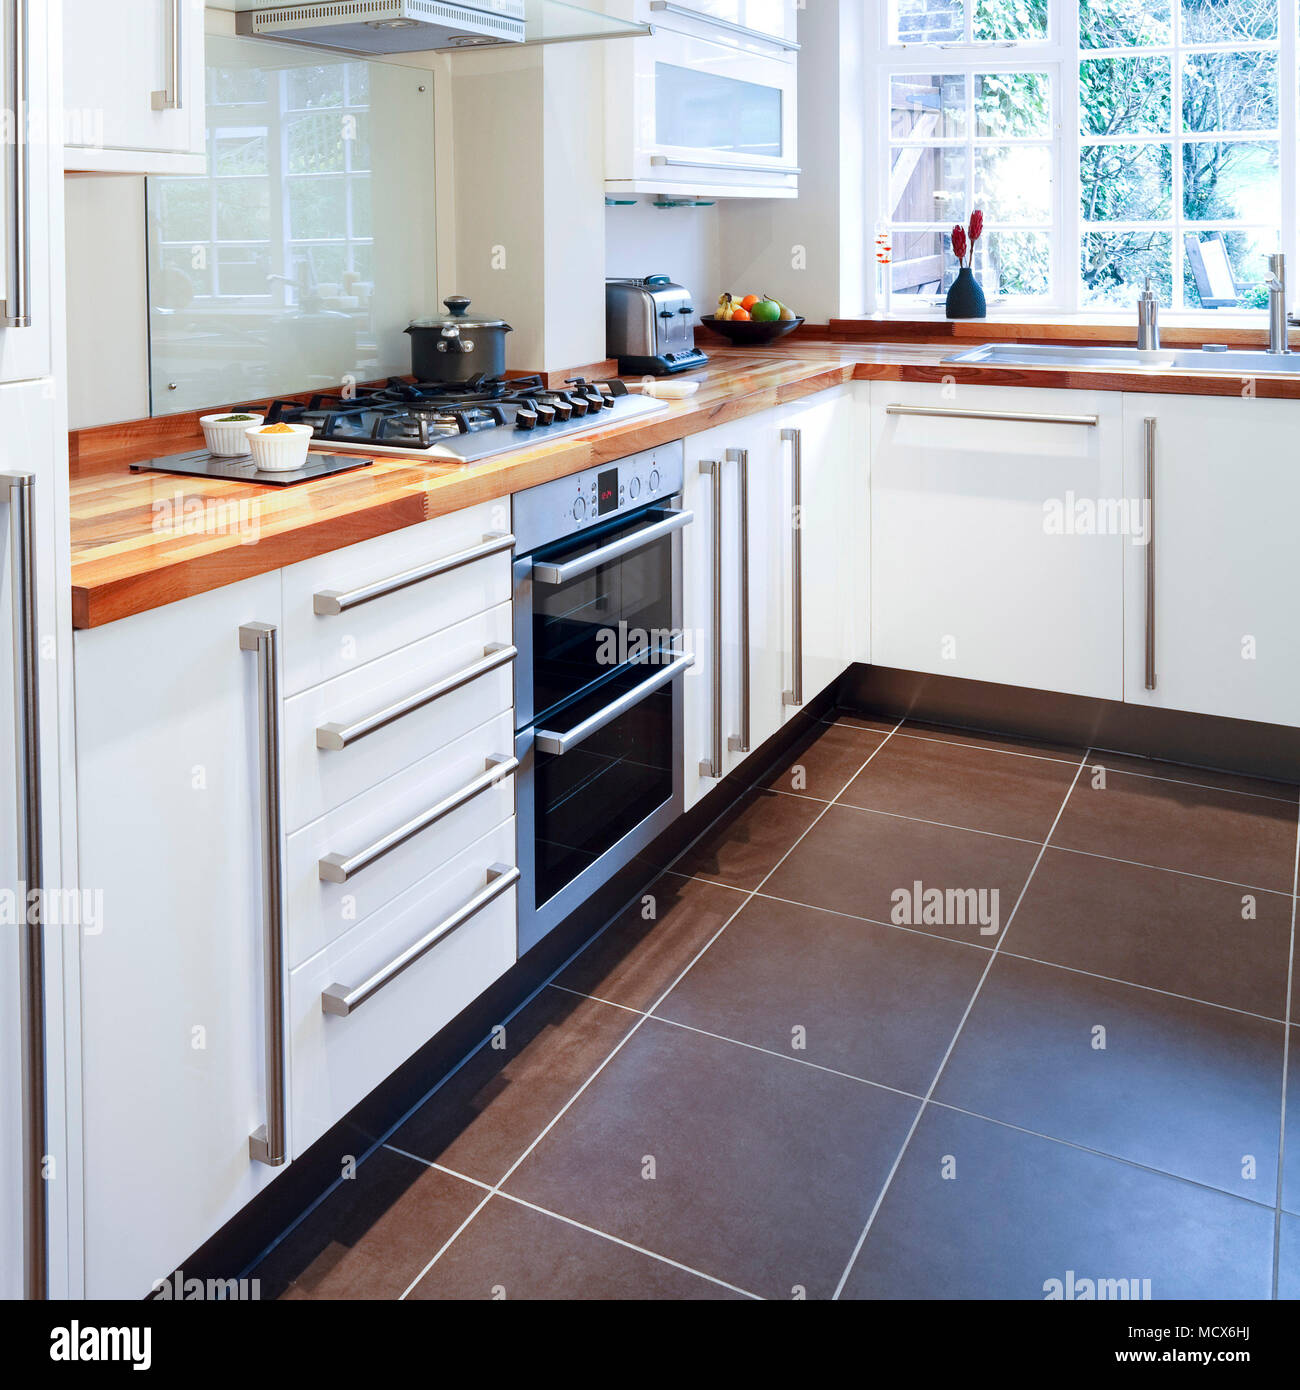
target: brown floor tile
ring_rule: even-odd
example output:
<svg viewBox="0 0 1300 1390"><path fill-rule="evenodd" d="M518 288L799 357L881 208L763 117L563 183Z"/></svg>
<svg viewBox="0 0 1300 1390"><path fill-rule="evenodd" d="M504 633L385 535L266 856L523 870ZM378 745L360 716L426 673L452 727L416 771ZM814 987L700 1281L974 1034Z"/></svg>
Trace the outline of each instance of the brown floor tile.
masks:
<svg viewBox="0 0 1300 1390"><path fill-rule="evenodd" d="M1107 1279L1139 1280L1134 1298L1145 1292L1140 1281L1149 1279L1151 1299L1267 1299L1272 1289L1273 1212L1245 1201L985 1121L932 1106L923 1115L841 1296L858 1299L1045 1299L1049 1280Z"/></svg>
<svg viewBox="0 0 1300 1390"><path fill-rule="evenodd" d="M791 797L754 789L743 796L672 865L674 871L747 890L755 889L823 810L823 804L806 798Z"/></svg>
<svg viewBox="0 0 1300 1390"><path fill-rule="evenodd" d="M356 1169L355 1177L340 1183L248 1276L260 1280L262 1298L345 1300L397 1299L483 1197L481 1189L380 1147Z"/></svg>
<svg viewBox="0 0 1300 1390"><path fill-rule="evenodd" d="M990 957L963 945L758 896L749 903L656 1010L656 1015L921 1095L925 1093Z"/></svg>
<svg viewBox="0 0 1300 1390"><path fill-rule="evenodd" d="M789 1299L797 1286L816 1298L831 1294L917 1110L917 1103L894 1093L649 1019L509 1179L506 1190L759 1295Z"/></svg>
<svg viewBox="0 0 1300 1390"><path fill-rule="evenodd" d="M1004 940L1002 950L1277 1018L1284 1018L1292 909L1291 897L1246 889L1159 869L1141 867L1048 848ZM1252 901L1255 920L1243 919L1243 897Z"/></svg>
<svg viewBox="0 0 1300 1390"><path fill-rule="evenodd" d="M901 922L932 934L990 947L997 941L997 932L985 933L979 921L948 925L909 920L917 915L909 909L916 881L928 888L998 892L996 922L1004 925L1039 852L1036 844L834 805L828 811L765 885L763 893L890 923L895 909L895 892L907 893L908 899L898 907Z"/></svg>
<svg viewBox="0 0 1300 1390"><path fill-rule="evenodd" d="M826 716L826 722L864 730L887 734L897 727L900 721L898 717L877 717L859 714L849 709L836 709Z"/></svg>
<svg viewBox="0 0 1300 1390"><path fill-rule="evenodd" d="M801 795L823 800L833 800L880 745L885 736L877 732L840 724L821 724L816 727L816 737L784 759L780 768L761 777L759 784L771 790Z"/></svg>
<svg viewBox="0 0 1300 1390"><path fill-rule="evenodd" d="M1255 778L1238 774L1120 753L1092 750L1088 755L1087 770L1099 765L1116 771L1207 786L1297 802L1300 788L1292 784Z"/></svg>
<svg viewBox="0 0 1300 1390"><path fill-rule="evenodd" d="M1283 1025L1234 1012L1007 956L997 956L935 1090L935 1100L1270 1204L1275 1200L1281 1095ZM1253 1156L1255 1177L1245 1177L1246 1156ZM1104 1050L1096 1047L1098 1029L1104 1029Z"/></svg>
<svg viewBox="0 0 1300 1390"><path fill-rule="evenodd" d="M1062 761L1016 755L924 739L894 737L886 744L845 790L840 801L850 805L1042 842L1046 837L1075 776L1076 765Z"/></svg>
<svg viewBox="0 0 1300 1390"><path fill-rule="evenodd" d="M411 1299L498 1300L730 1300L744 1297L701 1277L498 1195L492 1199L410 1294Z"/></svg>
<svg viewBox="0 0 1300 1390"><path fill-rule="evenodd" d="M669 872L661 876L556 978L556 984L635 1009L646 1009L657 1000L746 900L743 894L735 889Z"/></svg>
<svg viewBox="0 0 1300 1390"><path fill-rule="evenodd" d="M1070 744L940 724L921 720L907 719L899 730L899 735L945 741L977 748L1054 758L1077 763L1084 753L1084 749Z"/></svg>
<svg viewBox="0 0 1300 1390"><path fill-rule="evenodd" d="M496 1183L637 1022L635 1014L547 987L504 1027L500 1048L484 1045L391 1136L389 1143L421 1159L438 1163L483 1182Z"/></svg>
<svg viewBox="0 0 1300 1390"><path fill-rule="evenodd" d="M1296 849L1297 807L1285 802L1111 771L1097 778L1089 765L1082 772L1052 838L1054 845L1291 893Z"/></svg>

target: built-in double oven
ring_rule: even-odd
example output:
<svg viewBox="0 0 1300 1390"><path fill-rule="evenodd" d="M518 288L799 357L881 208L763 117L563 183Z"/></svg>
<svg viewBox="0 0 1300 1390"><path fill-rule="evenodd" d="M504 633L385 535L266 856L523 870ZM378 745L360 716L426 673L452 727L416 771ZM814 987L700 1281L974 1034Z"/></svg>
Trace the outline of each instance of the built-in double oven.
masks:
<svg viewBox="0 0 1300 1390"><path fill-rule="evenodd" d="M527 951L645 848L683 810L683 677L692 663L682 636L682 531L693 519L681 506L684 449L678 441L513 496L516 722L519 858L519 952Z"/></svg>

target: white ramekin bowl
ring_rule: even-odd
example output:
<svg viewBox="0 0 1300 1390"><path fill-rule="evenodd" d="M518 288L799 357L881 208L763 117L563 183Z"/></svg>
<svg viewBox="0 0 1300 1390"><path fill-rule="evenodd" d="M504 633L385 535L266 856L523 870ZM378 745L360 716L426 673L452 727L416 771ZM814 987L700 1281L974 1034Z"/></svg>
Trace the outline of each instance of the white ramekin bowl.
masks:
<svg viewBox="0 0 1300 1390"><path fill-rule="evenodd" d="M200 418L207 448L214 455L222 457L233 457L245 455L249 452L246 431L261 424L264 417L251 412L227 411L220 414L208 415ZM224 423L232 413L247 415L247 419Z"/></svg>
<svg viewBox="0 0 1300 1390"><path fill-rule="evenodd" d="M306 460L313 429L311 425L293 424L289 426L291 433L265 434L266 425L246 428L245 435L256 468L260 471L293 471L302 467Z"/></svg>

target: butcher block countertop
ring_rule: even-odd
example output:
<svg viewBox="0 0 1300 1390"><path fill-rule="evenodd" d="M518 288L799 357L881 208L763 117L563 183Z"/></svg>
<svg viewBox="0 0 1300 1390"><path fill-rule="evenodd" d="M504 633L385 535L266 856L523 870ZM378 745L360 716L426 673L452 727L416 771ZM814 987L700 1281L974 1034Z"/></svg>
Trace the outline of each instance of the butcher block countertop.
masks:
<svg viewBox="0 0 1300 1390"><path fill-rule="evenodd" d="M590 433L530 446L470 466L379 458L369 467L283 488L130 470L131 463L203 447L195 416L166 417L76 432L70 438L72 593L73 626L88 629L631 454L856 379L870 379L1196 394L1241 395L1241 376L1099 369L957 366L943 362L954 345L815 343L800 338L758 351L709 347L711 363L686 377L702 382L698 393L651 416L595 427ZM1256 396L1300 398L1300 377L1259 377L1253 385Z"/></svg>

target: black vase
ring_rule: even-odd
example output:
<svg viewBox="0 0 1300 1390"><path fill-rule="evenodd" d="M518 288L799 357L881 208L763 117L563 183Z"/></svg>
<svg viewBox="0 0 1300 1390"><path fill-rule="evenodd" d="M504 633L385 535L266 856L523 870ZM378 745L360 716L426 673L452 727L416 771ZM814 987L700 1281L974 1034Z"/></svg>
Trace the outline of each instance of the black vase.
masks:
<svg viewBox="0 0 1300 1390"><path fill-rule="evenodd" d="M957 277L948 290L946 300L946 317L950 319L976 319L986 317L986 303L984 294L970 267L960 267Z"/></svg>

